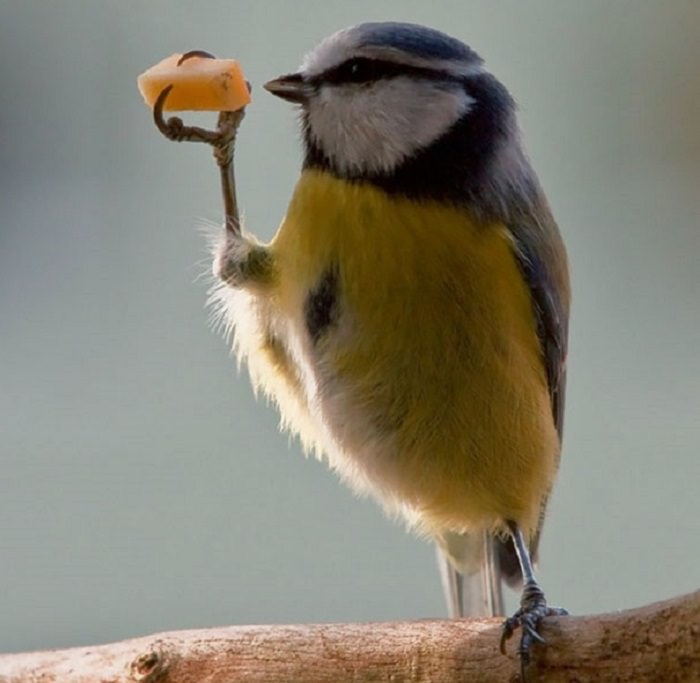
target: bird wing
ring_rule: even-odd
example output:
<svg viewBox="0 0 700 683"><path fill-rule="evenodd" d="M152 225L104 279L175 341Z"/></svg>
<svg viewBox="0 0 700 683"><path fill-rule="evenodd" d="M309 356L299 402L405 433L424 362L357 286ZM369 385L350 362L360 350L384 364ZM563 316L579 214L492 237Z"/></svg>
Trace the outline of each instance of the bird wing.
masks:
<svg viewBox="0 0 700 683"><path fill-rule="evenodd" d="M542 198L542 210L538 210L539 219L532 218L522 219L507 226L514 242L515 255L531 295L537 328L548 384L553 418L561 441L563 432L570 291L567 256L559 230ZM508 538L496 544L499 568L506 582L512 585L520 582L520 567L512 540ZM546 498L542 505L538 527L530 542L530 552L535 561L547 502Z"/></svg>
<svg viewBox="0 0 700 683"><path fill-rule="evenodd" d="M558 229L553 219L547 216L548 221L524 222L508 226L515 245L515 254L531 295L547 378L554 420L561 440L563 427L570 290L566 252Z"/></svg>

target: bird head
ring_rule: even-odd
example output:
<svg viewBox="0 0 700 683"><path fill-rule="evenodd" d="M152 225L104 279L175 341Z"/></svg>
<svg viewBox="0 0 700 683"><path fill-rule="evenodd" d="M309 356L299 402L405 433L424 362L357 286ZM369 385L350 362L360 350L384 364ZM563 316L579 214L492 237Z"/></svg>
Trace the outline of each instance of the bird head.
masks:
<svg viewBox="0 0 700 683"><path fill-rule="evenodd" d="M520 146L515 117L515 104L505 87L484 68L483 61L468 45L439 31L415 24L385 22L360 24L331 34L308 54L297 71L265 83L266 90L300 106L306 167L320 167L342 178L371 182L410 196L425 195L460 200L471 191L475 197L486 192L485 203L503 203L498 195L507 187L518 186L530 170Z"/></svg>

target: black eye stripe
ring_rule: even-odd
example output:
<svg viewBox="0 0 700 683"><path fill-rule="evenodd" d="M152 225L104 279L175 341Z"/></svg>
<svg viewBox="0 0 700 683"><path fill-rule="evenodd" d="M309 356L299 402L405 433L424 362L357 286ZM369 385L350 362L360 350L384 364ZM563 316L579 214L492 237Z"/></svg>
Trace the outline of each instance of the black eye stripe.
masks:
<svg viewBox="0 0 700 683"><path fill-rule="evenodd" d="M328 83L332 84L355 83L365 83L402 76L410 76L442 82L463 82L463 79L438 70L376 59L360 58L354 58L345 61L339 65L320 74L311 80L317 85Z"/></svg>

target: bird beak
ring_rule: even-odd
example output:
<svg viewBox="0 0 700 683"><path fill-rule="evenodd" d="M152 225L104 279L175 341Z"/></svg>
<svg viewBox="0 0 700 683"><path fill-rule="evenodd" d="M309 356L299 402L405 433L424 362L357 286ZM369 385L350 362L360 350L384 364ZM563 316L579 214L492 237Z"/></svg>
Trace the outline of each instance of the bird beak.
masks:
<svg viewBox="0 0 700 683"><path fill-rule="evenodd" d="M299 104L305 104L308 100L308 96L307 85L304 80L302 74L298 73L287 74L266 82L263 87L270 93L288 101Z"/></svg>

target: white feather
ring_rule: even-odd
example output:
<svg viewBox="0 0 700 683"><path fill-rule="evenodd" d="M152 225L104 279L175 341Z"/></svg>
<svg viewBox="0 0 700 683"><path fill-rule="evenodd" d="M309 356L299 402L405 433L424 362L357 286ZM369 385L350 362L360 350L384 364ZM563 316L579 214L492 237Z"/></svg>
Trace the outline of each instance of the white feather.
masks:
<svg viewBox="0 0 700 683"><path fill-rule="evenodd" d="M403 51L389 45L373 44L363 44L364 36L364 28L362 24L340 30L321 41L303 60L300 70L306 77L313 77L335 67L350 58L362 58L398 62L410 67L427 68L444 72L454 77L466 77L483 71L482 63L423 57Z"/></svg>
<svg viewBox="0 0 700 683"><path fill-rule="evenodd" d="M402 76L366 84L324 85L316 96L311 99L306 108L311 136L330 158L340 171L355 175L363 173L387 173L446 133L469 109L474 101L460 86L448 88L443 84L408 76Z"/></svg>

